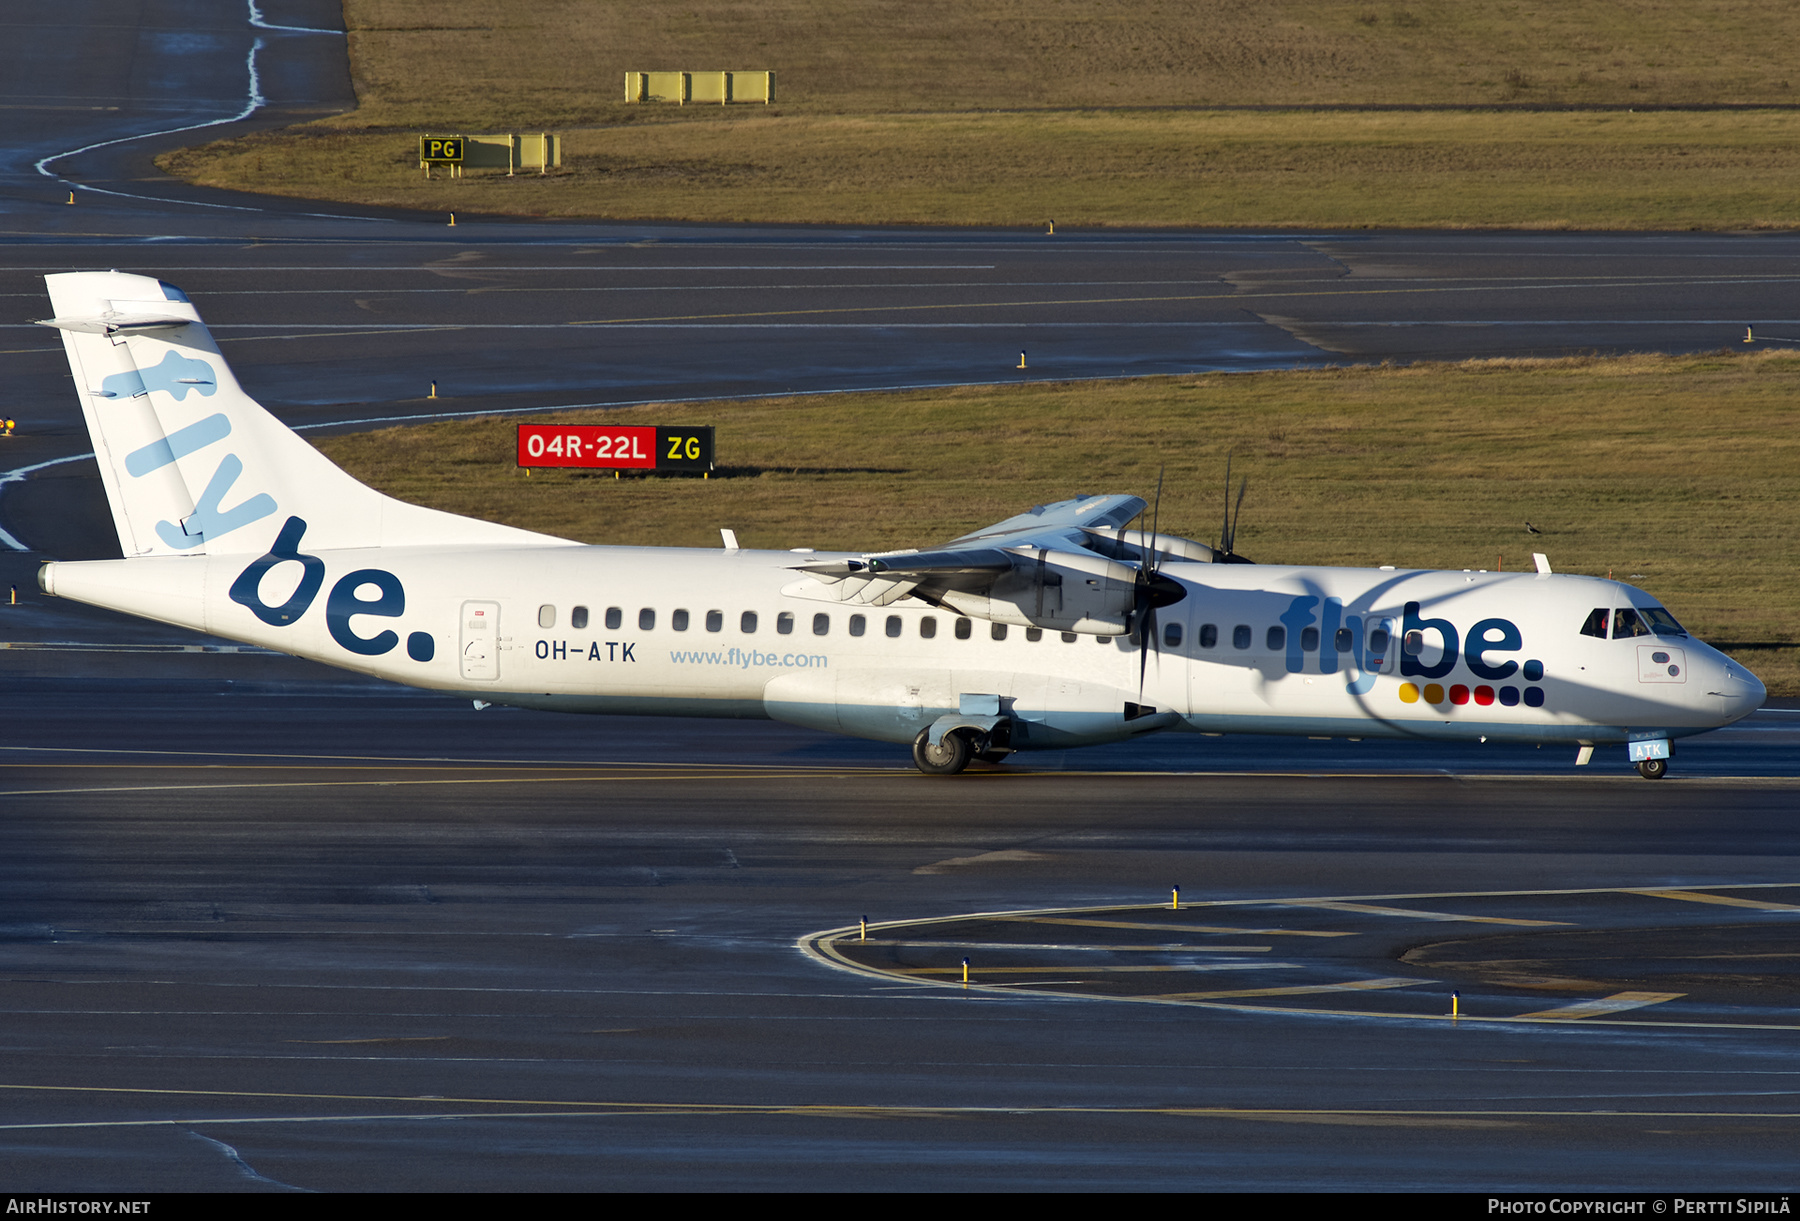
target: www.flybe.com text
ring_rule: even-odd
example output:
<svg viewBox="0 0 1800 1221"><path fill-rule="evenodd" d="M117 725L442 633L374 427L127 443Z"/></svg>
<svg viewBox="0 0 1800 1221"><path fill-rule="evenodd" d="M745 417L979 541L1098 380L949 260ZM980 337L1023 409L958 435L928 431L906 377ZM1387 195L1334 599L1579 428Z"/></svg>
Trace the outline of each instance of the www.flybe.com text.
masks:
<svg viewBox="0 0 1800 1221"><path fill-rule="evenodd" d="M728 650L714 651L670 651L670 662L677 664L727 666L743 669L763 666L793 668L826 668L829 664L828 655L819 654L766 652L758 650L745 650L734 647Z"/></svg>

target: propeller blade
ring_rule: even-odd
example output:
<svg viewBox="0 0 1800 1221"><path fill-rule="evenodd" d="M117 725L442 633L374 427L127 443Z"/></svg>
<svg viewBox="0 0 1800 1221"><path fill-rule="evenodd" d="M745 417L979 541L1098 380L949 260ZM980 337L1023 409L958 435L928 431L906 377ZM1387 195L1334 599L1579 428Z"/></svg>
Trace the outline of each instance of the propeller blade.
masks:
<svg viewBox="0 0 1800 1221"><path fill-rule="evenodd" d="M1158 484L1152 507L1152 522L1147 559L1153 577L1155 572L1157 552L1155 548L1159 532L1160 504L1166 470L1166 462L1159 470Z"/></svg>
<svg viewBox="0 0 1800 1221"><path fill-rule="evenodd" d="M1152 520L1150 534L1146 539L1140 531L1140 538L1143 542L1143 563L1138 574L1134 612L1134 617L1139 633L1140 668L1139 703L1143 701L1150 650L1155 648L1160 662L1160 642L1156 635L1156 609L1159 604L1159 596L1166 598L1168 592L1159 585L1159 580L1169 584L1167 577L1160 577L1157 568L1158 552L1156 548L1160 522L1160 501L1166 475L1166 462L1159 470L1157 490L1152 505Z"/></svg>
<svg viewBox="0 0 1800 1221"><path fill-rule="evenodd" d="M1231 550L1231 524L1230 477L1232 456L1228 454L1225 476L1223 510L1221 528L1219 536L1219 549L1222 553L1229 554Z"/></svg>
<svg viewBox="0 0 1800 1221"><path fill-rule="evenodd" d="M1146 686L1148 658L1156 628L1154 601L1147 601L1138 618L1138 624L1140 635L1140 671L1139 704L1142 705ZM1160 647L1158 653L1160 659Z"/></svg>
<svg viewBox="0 0 1800 1221"><path fill-rule="evenodd" d="M1235 554L1235 540L1244 497L1247 490L1247 477L1243 477L1240 481L1240 485L1235 510L1232 515L1230 537L1226 548L1227 552Z"/></svg>

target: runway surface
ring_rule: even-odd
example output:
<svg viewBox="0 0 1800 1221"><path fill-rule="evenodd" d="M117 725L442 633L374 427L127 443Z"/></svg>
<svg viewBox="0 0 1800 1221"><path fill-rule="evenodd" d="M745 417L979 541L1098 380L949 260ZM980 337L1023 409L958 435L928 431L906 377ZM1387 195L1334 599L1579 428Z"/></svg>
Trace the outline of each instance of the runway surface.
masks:
<svg viewBox="0 0 1800 1221"><path fill-rule="evenodd" d="M1800 1105L1791 991L1800 713L1779 707L1679 748L1669 781L1517 748L1153 737L1121 749L1050 754L951 780L918 776L892 748L779 727L487 711L35 596L36 562L108 553L111 527L73 400L39 276L109 266L163 276L193 295L246 386L291 423L320 429L441 413L870 387L1474 356L1720 348L1756 327L1789 335L1800 241L1789 235L1030 233L745 229L424 218L203 193L157 178L146 159L200 122L222 135L350 104L342 47L327 0L249 5L167 0L5 20L20 66L5 105L18 136L0 162L0 343L17 435L0 443L0 527L30 551L0 551L0 584L23 591L0 623L0 1146L11 1186L37 1191L656 1188L1093 1188L1784 1189ZM1030 994L1004 980L872 977L822 963L801 940L857 924L1085 908L1152 910L1175 886L1218 918L1283 947L1281 988L1405 980L1251 1008ZM962 924L948 940L997 945L993 930ZM1470 1021L1444 1018L1452 990L1471 999ZM1012 958L1001 965L1067 967L1066 957Z"/></svg>

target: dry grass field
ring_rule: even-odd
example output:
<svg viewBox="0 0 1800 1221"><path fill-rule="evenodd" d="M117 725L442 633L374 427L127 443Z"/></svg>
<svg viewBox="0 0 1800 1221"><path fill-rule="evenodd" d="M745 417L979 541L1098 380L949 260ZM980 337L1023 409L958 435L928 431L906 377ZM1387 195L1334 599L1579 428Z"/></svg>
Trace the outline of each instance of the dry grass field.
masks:
<svg viewBox="0 0 1800 1221"><path fill-rule="evenodd" d="M721 472L710 480L516 470L512 419L488 418L329 438L320 447L354 474L404 499L592 542L718 546L718 527L733 527L746 547L880 548L930 544L1008 516L1035 502L1086 492L1152 492L1167 461L1162 528L1208 540L1217 537L1225 457L1250 479L1238 547L1261 562L1461 568L1528 567L1532 550L1546 551L1558 571L1616 575L1659 596L1692 630L1733 650L1779 694L1800 696L1800 354L1495 362L989 387L646 408L606 415L608 421L715 424Z"/></svg>
<svg viewBox="0 0 1800 1221"><path fill-rule="evenodd" d="M1642 0L1475 4L1123 0L1105 7L1065 0L923 0L903 5L861 0L690 1L678 6L629 6L566 0L345 0L358 110L294 129L166 155L164 168L198 182L299 196L469 213L709 220L1026 225L1469 226L1656 228L1788 226L1800 220L1797 96L1787 50L1800 35L1800 7L1763 0L1708 4ZM420 133L560 131L569 152L558 174L424 179L414 155ZM776 106L625 105L627 69L775 69Z"/></svg>

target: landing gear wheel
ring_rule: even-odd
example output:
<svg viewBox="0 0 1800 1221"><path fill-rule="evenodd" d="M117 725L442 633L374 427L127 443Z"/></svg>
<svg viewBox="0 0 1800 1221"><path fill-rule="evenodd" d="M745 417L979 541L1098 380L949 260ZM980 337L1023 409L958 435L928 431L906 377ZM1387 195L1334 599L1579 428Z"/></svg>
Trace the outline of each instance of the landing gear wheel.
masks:
<svg viewBox="0 0 1800 1221"><path fill-rule="evenodd" d="M1636 767L1643 779L1658 780L1664 778L1667 773L1668 763L1667 759L1647 759L1639 762Z"/></svg>
<svg viewBox="0 0 1800 1221"><path fill-rule="evenodd" d="M965 769L973 754L969 738L959 733L946 734L939 745L934 746L929 743L929 729L918 734L913 745L913 757L918 770L929 775L954 775Z"/></svg>

